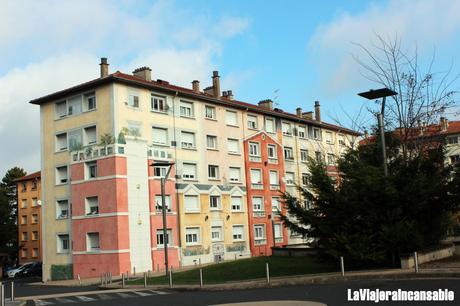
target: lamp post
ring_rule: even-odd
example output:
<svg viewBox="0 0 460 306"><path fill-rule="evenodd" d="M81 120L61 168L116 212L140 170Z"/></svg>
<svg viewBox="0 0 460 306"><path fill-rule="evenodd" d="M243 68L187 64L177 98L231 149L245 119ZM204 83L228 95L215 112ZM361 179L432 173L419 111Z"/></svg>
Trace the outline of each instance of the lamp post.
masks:
<svg viewBox="0 0 460 306"><path fill-rule="evenodd" d="M161 177L161 191L162 209L163 231L164 259L165 257L165 274L167 278L168 276L168 269L169 264L168 259L168 246L169 238L167 235L167 227L165 197L165 184L167 179L174 164L174 162L155 162L150 166L161 167L167 167L166 173L165 173L164 177Z"/></svg>
<svg viewBox="0 0 460 306"><path fill-rule="evenodd" d="M365 98L370 100L374 100L380 98L382 98L381 112L378 115L378 122L380 133L382 149L383 166L384 170L384 175L387 176L388 174L387 160L386 153L386 149L384 133L384 111L386 99L387 96L392 96L397 95L397 92L387 88L382 88L375 90L370 90L366 92L358 93L358 95Z"/></svg>

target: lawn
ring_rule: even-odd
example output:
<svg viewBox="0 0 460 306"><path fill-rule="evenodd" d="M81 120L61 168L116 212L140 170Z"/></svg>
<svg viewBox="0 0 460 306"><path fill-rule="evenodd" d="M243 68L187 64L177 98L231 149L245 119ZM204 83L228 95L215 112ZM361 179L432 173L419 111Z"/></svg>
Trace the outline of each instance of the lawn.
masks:
<svg viewBox="0 0 460 306"><path fill-rule="evenodd" d="M266 268L265 264L269 262L270 277L294 275L311 274L327 272L338 272L339 268L334 265L318 262L314 257L253 257L255 258L244 259L220 263L202 267L203 273L203 279L205 284L216 283L222 283L230 281L246 280L266 277ZM173 273L173 284L199 284L199 268L181 272ZM157 276L148 279L148 284L168 284L168 279L164 276ZM143 284L144 279L140 279L127 282L129 284Z"/></svg>

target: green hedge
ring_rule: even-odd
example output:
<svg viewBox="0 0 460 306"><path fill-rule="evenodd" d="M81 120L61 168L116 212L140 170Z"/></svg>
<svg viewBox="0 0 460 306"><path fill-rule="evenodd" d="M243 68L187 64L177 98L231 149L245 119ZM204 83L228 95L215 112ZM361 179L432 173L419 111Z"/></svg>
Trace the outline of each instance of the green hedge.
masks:
<svg viewBox="0 0 460 306"><path fill-rule="evenodd" d="M65 265L51 265L51 280L62 280L73 279L73 265L71 264L67 264Z"/></svg>

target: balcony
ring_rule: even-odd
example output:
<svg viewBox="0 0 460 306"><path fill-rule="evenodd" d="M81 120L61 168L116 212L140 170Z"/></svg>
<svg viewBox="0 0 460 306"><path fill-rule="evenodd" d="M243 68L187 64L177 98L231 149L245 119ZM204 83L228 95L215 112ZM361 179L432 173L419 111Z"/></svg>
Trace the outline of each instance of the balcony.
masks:
<svg viewBox="0 0 460 306"><path fill-rule="evenodd" d="M253 213L253 217L265 217L265 212L263 211L254 211Z"/></svg>
<svg viewBox="0 0 460 306"><path fill-rule="evenodd" d="M268 163L271 164L278 164L278 159L276 158L268 158Z"/></svg>
<svg viewBox="0 0 460 306"><path fill-rule="evenodd" d="M255 245L265 245L266 243L266 239L255 239L254 242Z"/></svg>
<svg viewBox="0 0 460 306"><path fill-rule="evenodd" d="M71 153L72 157L72 163L83 161L87 161L95 159L101 157L116 155L125 155L125 145L119 144L111 144L106 146L102 146L98 145L88 146L80 150L74 151Z"/></svg>
<svg viewBox="0 0 460 306"><path fill-rule="evenodd" d="M258 190L263 190L263 184L261 183L251 183L251 189Z"/></svg>
<svg viewBox="0 0 460 306"><path fill-rule="evenodd" d="M261 162L261 157L259 156L249 156L249 161L252 162Z"/></svg>
<svg viewBox="0 0 460 306"><path fill-rule="evenodd" d="M172 154L167 151L167 150L156 148L150 148L150 146L147 150L147 155L150 159L150 157L156 160L165 160L165 161L173 159L172 158Z"/></svg>
<svg viewBox="0 0 460 306"><path fill-rule="evenodd" d="M284 241L283 237L275 237L275 243L283 243Z"/></svg>
<svg viewBox="0 0 460 306"><path fill-rule="evenodd" d="M270 190L276 190L274 191L280 190L280 185L278 184L270 184Z"/></svg>

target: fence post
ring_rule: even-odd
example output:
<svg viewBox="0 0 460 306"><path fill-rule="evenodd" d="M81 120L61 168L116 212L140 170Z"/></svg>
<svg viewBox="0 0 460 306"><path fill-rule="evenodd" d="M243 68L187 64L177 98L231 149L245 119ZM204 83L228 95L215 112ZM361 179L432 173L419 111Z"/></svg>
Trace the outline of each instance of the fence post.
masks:
<svg viewBox="0 0 460 306"><path fill-rule="evenodd" d="M269 266L268 261L266 264L266 279L268 285L270 283L270 279Z"/></svg>
<svg viewBox="0 0 460 306"><path fill-rule="evenodd" d="M77 276L79 283L80 287L81 285L81 279L79 273Z"/></svg>
<svg viewBox="0 0 460 306"><path fill-rule="evenodd" d="M11 301L14 301L14 281L11 281Z"/></svg>
<svg viewBox="0 0 460 306"><path fill-rule="evenodd" d="M201 267L199 271L200 275L200 288L203 288L203 279L202 270Z"/></svg>
<svg viewBox="0 0 460 306"><path fill-rule="evenodd" d="M199 259L199 266L201 266L201 256Z"/></svg>
<svg viewBox="0 0 460 306"><path fill-rule="evenodd" d="M345 276L344 260L343 256L341 256L340 259L341 275L344 276Z"/></svg>
<svg viewBox="0 0 460 306"><path fill-rule="evenodd" d="M101 281L101 286L103 286L103 275L102 273L100 277Z"/></svg>
<svg viewBox="0 0 460 306"><path fill-rule="evenodd" d="M134 265L133 270L133 275L136 276L136 268Z"/></svg>
<svg viewBox="0 0 460 306"><path fill-rule="evenodd" d="M122 288L125 288L125 276L126 275L122 274Z"/></svg>
<svg viewBox="0 0 460 306"><path fill-rule="evenodd" d="M417 252L414 252L414 259L415 273L418 273L419 272L418 261L418 257Z"/></svg>
<svg viewBox="0 0 460 306"><path fill-rule="evenodd" d="M0 301L1 299L0 304L1 306L5 306L5 296L4 285L5 284L1 283L0 294Z"/></svg>
<svg viewBox="0 0 460 306"><path fill-rule="evenodd" d="M169 273L169 285L171 289L173 286L172 274L172 270L170 268Z"/></svg>
<svg viewBox="0 0 460 306"><path fill-rule="evenodd" d="M109 281L111 285L112 283L112 272L109 272Z"/></svg>
<svg viewBox="0 0 460 306"><path fill-rule="evenodd" d="M148 273L144 272L144 288L148 287L147 286L147 274Z"/></svg>

